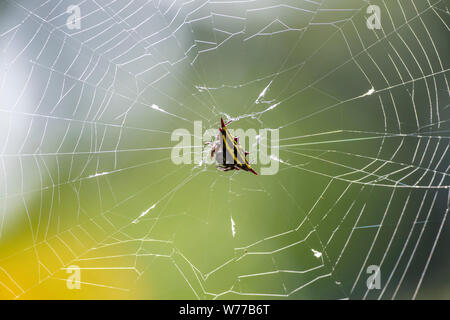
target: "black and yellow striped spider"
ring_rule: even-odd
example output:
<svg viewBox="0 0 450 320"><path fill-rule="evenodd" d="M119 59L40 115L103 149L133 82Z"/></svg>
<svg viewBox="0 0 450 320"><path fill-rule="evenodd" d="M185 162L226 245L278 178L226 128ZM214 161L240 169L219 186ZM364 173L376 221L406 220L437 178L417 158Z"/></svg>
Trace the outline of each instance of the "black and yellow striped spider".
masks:
<svg viewBox="0 0 450 320"><path fill-rule="evenodd" d="M231 122L231 120L225 124L221 117L221 127L219 127L219 133L214 143L209 142L205 143L211 145L211 158L215 155L217 167L220 171L240 170L249 171L256 175L258 175L256 171L251 167L247 159L248 152L243 149L241 145L239 145L239 138L234 136L228 131L226 126Z"/></svg>

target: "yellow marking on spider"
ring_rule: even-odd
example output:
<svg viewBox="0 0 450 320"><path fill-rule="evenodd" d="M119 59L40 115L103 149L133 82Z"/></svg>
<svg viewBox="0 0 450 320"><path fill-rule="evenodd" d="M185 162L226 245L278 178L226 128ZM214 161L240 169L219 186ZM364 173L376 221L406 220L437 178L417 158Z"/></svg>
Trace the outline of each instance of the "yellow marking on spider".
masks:
<svg viewBox="0 0 450 320"><path fill-rule="evenodd" d="M226 132L222 134L222 139L227 149L233 156L234 161L238 164L242 166L244 164L239 161L234 153L234 147L236 147L237 151L242 159L244 159L244 163L247 168L250 169L249 165L246 161L245 154L242 153L242 147L236 143L233 136L228 131L226 127L221 128ZM231 148L227 141L227 137L232 141L233 145L233 149L231 149Z"/></svg>

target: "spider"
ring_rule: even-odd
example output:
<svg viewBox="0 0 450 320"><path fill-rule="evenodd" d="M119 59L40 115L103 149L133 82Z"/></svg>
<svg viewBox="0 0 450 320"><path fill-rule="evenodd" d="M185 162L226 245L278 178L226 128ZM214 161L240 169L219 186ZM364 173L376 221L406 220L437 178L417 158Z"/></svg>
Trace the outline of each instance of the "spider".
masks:
<svg viewBox="0 0 450 320"><path fill-rule="evenodd" d="M214 143L206 142L206 144L211 145L211 159L215 155L217 165L217 169L225 172L232 170L242 170L251 172L256 175L258 175L256 171L251 167L247 159L248 152L243 149L241 145L239 145L239 137L235 137L228 131L226 126L231 122L231 120L225 124L221 117L221 127L219 127L219 133Z"/></svg>

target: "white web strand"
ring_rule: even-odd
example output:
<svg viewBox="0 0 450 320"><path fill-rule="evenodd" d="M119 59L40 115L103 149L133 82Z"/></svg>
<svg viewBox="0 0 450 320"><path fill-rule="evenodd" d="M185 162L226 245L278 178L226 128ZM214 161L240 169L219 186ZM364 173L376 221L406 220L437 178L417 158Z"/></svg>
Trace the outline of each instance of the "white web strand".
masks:
<svg viewBox="0 0 450 320"><path fill-rule="evenodd" d="M136 281L126 287L104 282L82 281L83 285L129 293L151 270L151 266L162 259L173 267L195 299L230 297L294 297L314 296L326 286L334 298L417 298L447 218L449 193L448 58L436 39L449 31L445 19L449 12L442 1L349 1L353 7L340 7L332 1L196 1L81 1L75 4L81 8L81 30L66 29L66 1L46 1L39 5L13 0L8 0L4 6L16 20L0 24L1 58L0 153L0 241L13 221L14 212L24 211L31 236L31 247L22 247L14 256L0 256L0 293L10 298L23 298L50 280L66 281L61 271L76 263L84 273L99 271L131 273ZM266 231L265 235L246 243L239 240L240 233L252 233L239 224L239 216L230 212L227 229L233 237L233 254L224 253L218 264L205 270L196 259L189 256L176 239L177 229L163 237L156 229L166 220L193 219L198 225L209 229L215 204L209 202L206 219L193 211L173 212L168 209L187 185L203 177L203 168L172 168L143 188L123 193L123 187L113 177L169 162L171 130L202 120L214 127L222 114L238 123L248 121L280 130L280 171L275 189L258 180L251 189L237 185L235 173L229 175L227 200L230 204L241 198L240 192L262 193L268 198L281 189L290 209L298 214L283 231ZM273 68L231 80L224 67L230 45L245 55L245 48L278 45L277 39L294 35L296 39ZM326 122L314 132L293 132L294 127L320 117L335 117L334 111L368 103L376 106L383 118L373 120L379 126L366 129L343 122L337 127ZM323 189L303 200L284 173L315 177ZM361 82L357 92L330 92L327 80L348 70ZM36 265L34 282L24 281L19 271L7 266L9 259L30 252ZM337 38L341 40L339 50L344 57L329 69L310 74L320 56ZM365 10L371 2L382 6L384 29L371 31L368 38L364 18ZM365 287L365 271L374 260L384 272L383 288L375 293ZM294 60L307 39L308 32L328 32L306 57ZM76 212L70 226L60 227L62 216L55 210L66 202L75 204ZM89 214L83 188L93 181L99 206L95 214ZM246 97L240 112L227 109L222 96L228 92ZM209 279L228 275L230 265L237 270L230 288L215 287ZM300 99L313 91L320 99L320 106L299 112ZM256 279L262 284L273 276L276 287L255 290L250 283ZM164 195L155 199L154 188L173 178ZM212 56L222 70L214 76L205 66ZM119 208L137 203L143 209L124 216ZM149 161L134 163L122 159L145 153ZM385 192L377 212L370 196ZM378 142L376 150L358 150L362 143ZM136 146L129 140L137 135L150 143ZM207 191L211 199L218 188L216 178ZM144 225L146 231L139 236L133 230L133 225ZM137 120L140 111L148 118L149 126ZM413 292L402 292L405 282L413 283ZM366 236L367 245L357 246L359 234ZM305 261L297 261L296 250L305 252ZM57 263L49 263L43 249L49 251ZM118 258L131 258L129 265L117 264ZM425 260L416 261L418 250L424 250ZM413 263L421 274L409 276ZM163 145L153 142L161 136L168 137ZM73 191L72 200L63 191L67 186ZM292 255L295 265L282 265ZM265 260L264 268L245 268L256 265ZM104 209L105 199L112 199L110 205ZM423 249L426 238L431 245ZM349 266L356 255L361 258ZM357 146L349 152L347 145ZM302 74L310 76L305 83Z"/></svg>

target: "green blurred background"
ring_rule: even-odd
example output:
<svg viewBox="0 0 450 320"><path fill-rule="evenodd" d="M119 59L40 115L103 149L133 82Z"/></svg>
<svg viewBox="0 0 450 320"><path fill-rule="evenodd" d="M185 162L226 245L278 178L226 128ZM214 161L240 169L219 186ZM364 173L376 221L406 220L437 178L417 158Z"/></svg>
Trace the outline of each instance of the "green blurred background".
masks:
<svg viewBox="0 0 450 320"><path fill-rule="evenodd" d="M0 133L0 298L43 299L53 298L70 299L267 299L372 299L449 298L448 211L449 162L448 143L448 15L444 1L163 1L88 1L80 3L81 29L67 29L67 8L73 1L28 2L7 0L0 3L1 66ZM229 128L280 129L279 173L255 176L244 172L219 172L214 165L175 165L170 158L173 145L170 134L179 127L194 132L194 121L202 121L204 129L217 128L221 117L234 120ZM382 30L369 30L366 25L368 4L380 6ZM81 290L66 288L67 268L73 264L81 268ZM367 266L380 265L381 289L367 290Z"/></svg>

